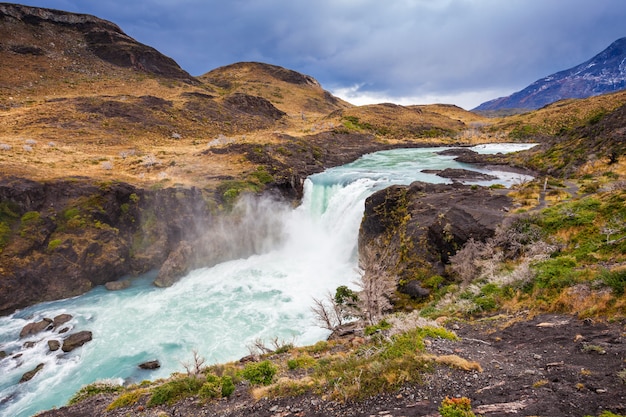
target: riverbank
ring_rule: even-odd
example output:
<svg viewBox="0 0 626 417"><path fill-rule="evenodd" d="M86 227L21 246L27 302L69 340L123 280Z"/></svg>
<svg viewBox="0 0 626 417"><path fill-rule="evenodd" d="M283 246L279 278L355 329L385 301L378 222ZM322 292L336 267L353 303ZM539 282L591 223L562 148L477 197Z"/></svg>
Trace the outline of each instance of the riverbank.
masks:
<svg viewBox="0 0 626 417"><path fill-rule="evenodd" d="M251 396L247 387L240 385L230 398L204 403L196 397L191 397L169 406L146 407L146 396L131 406L106 411L107 407L117 396L112 394L99 394L76 405L42 413L39 417L86 417L96 415L111 417L124 417L130 413L148 417L181 416L260 417L327 417L368 417L373 415L389 417L435 417L439 406L445 397L465 396L471 400L473 411L486 417L517 415L580 417L587 415L597 416L604 410L622 414L626 412L626 376L623 371L626 358L626 322L607 323L583 320L567 315L542 315L531 317L520 314L515 316L500 315L475 321L450 320L445 326L459 336L459 340L428 339L426 350L431 355L456 355L480 364L480 370L464 370L438 364L432 372L424 372L422 383L402 386L399 390L358 401L334 402L315 395L306 395L256 400Z"/></svg>

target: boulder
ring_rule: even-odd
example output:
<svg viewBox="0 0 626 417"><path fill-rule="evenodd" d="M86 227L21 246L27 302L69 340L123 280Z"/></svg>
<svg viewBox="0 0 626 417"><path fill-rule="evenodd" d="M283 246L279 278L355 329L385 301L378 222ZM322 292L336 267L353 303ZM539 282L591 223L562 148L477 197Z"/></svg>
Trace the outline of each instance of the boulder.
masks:
<svg viewBox="0 0 626 417"><path fill-rule="evenodd" d="M88 331L82 331L70 335L63 341L62 348L63 352L68 352L72 351L77 348L92 340L92 332Z"/></svg>
<svg viewBox="0 0 626 417"><path fill-rule="evenodd" d="M50 340L46 343L48 343L49 350L55 352L53 351L57 351L60 348L61 344L58 340Z"/></svg>
<svg viewBox="0 0 626 417"><path fill-rule="evenodd" d="M53 324L54 330L58 328L69 321L73 318L73 316L69 314L62 314L55 316L53 320Z"/></svg>
<svg viewBox="0 0 626 417"><path fill-rule="evenodd" d="M131 284L130 280L120 280L118 281L114 281L108 282L105 284L105 288L110 291L118 291L123 290L129 288Z"/></svg>
<svg viewBox="0 0 626 417"><path fill-rule="evenodd" d="M375 193L366 200L364 215L359 233L359 250L361 254L368 247L376 252L385 253L386 267L396 271L399 280L410 282L414 280L416 276L445 275L445 268L450 258L471 238L477 241L484 241L494 235L496 228L503 220L511 201L505 194L483 187L476 187L460 184L435 184L416 182L408 186L393 186ZM418 295L422 292L416 285L423 286L417 281L410 290Z"/></svg>
<svg viewBox="0 0 626 417"><path fill-rule="evenodd" d="M23 383L28 381L32 379L42 368L43 370L44 365L43 363L39 363L33 370L29 371L24 374L23 375L20 380L19 383Z"/></svg>
<svg viewBox="0 0 626 417"><path fill-rule="evenodd" d="M399 291L410 296L411 297L416 299L428 297L430 294L429 290L421 286L419 280L412 280L403 285L399 287Z"/></svg>
<svg viewBox="0 0 626 417"><path fill-rule="evenodd" d="M159 287L168 287L174 284L182 277L189 272L191 263L190 261L193 253L193 247L188 241L182 241L169 255L167 259L161 268L153 284Z"/></svg>
<svg viewBox="0 0 626 417"><path fill-rule="evenodd" d="M20 334L20 338L27 337L41 332L49 328L49 326L53 323L53 319L45 318L38 322L33 322L28 324L21 329Z"/></svg>
<svg viewBox="0 0 626 417"><path fill-rule="evenodd" d="M138 367L145 370L152 370L160 368L160 362L157 360L152 360L154 361L149 361L139 364Z"/></svg>

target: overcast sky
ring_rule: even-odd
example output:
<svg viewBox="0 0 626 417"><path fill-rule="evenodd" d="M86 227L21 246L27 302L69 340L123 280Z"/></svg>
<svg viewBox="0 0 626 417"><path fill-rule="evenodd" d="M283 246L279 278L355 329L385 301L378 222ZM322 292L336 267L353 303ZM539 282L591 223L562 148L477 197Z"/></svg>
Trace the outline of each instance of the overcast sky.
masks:
<svg viewBox="0 0 626 417"><path fill-rule="evenodd" d="M90 14L116 23L129 35L173 58L192 75L200 75L218 67L241 61L258 61L278 65L313 76L328 90L354 104L389 102L404 104L453 103L470 110L485 101L518 91L538 79L586 61L626 34L626 0L107 0L97 1L75 0L23 0L22 4Z"/></svg>

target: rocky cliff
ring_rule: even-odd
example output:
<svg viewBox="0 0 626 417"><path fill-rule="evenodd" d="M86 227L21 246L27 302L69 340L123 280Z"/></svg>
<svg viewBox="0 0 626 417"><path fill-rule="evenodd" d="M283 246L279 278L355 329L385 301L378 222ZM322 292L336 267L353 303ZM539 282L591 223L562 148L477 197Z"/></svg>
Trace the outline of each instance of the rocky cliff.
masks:
<svg viewBox="0 0 626 417"><path fill-rule="evenodd" d="M505 216L512 201L503 193L481 187L458 184L435 184L416 182L408 186L393 186L375 193L366 200L365 211L359 234L359 249L361 253L369 250L377 255L377 259L382 262L387 270L394 271L397 277L400 290L412 296L423 296L428 294L423 281L434 275L444 275L450 258L471 238L477 241L484 241L494 235L496 228Z"/></svg>

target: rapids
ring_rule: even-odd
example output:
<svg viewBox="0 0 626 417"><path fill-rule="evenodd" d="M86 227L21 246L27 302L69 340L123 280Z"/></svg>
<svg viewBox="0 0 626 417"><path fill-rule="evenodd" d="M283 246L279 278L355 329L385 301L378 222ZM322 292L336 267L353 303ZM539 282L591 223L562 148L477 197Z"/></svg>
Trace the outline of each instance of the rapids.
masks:
<svg viewBox="0 0 626 417"><path fill-rule="evenodd" d="M393 184L409 184L415 180L444 183L449 181L420 171L425 169L464 168L497 175L499 180L476 182L482 185L498 183L508 186L529 179L523 175L502 171L487 171L455 162L451 156L441 156L434 153L447 148L424 148L385 151L367 155L352 163L314 175L306 180L304 197L300 206L294 209L272 200L244 207L253 220L262 216L273 216L275 230L267 230L273 237L262 254L222 263L213 267L194 270L172 287L161 289L151 285L155 273L134 279L129 289L111 293L100 286L80 297L35 305L0 319L0 348L7 356L0 360L0 416L28 417L41 410L65 405L71 396L84 385L104 379L128 383L165 377L176 371L184 371L183 364L191 362L193 349L206 359L208 364L232 361L249 354L249 348L257 339L268 342L274 338L299 345L312 344L325 338L328 333L315 325L310 308L313 297L320 298L340 285L351 285L358 276L356 251L358 232L366 198L375 191ZM59 340L64 336L50 331L19 340L20 329L28 323L64 313L71 314L70 331L91 330L94 339L74 352L49 352L47 340ZM533 145L496 144L473 147L480 153L510 152L529 148ZM161 368L153 371L140 370L137 364L154 359L160 360ZM35 368L39 364L45 365L30 382L18 383L24 373ZM36 342L32 348L24 347L25 342Z"/></svg>

